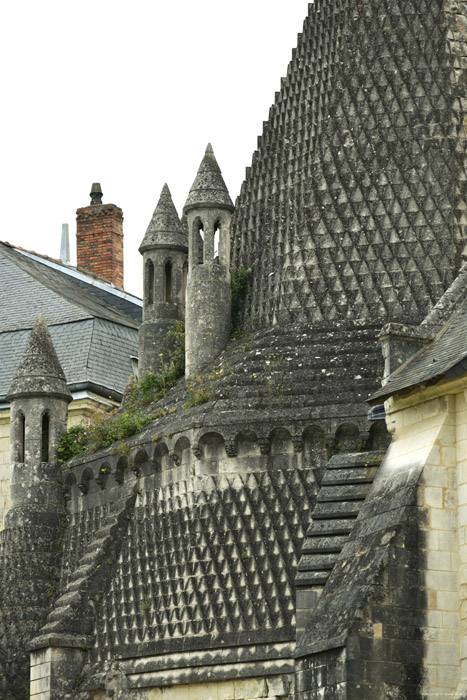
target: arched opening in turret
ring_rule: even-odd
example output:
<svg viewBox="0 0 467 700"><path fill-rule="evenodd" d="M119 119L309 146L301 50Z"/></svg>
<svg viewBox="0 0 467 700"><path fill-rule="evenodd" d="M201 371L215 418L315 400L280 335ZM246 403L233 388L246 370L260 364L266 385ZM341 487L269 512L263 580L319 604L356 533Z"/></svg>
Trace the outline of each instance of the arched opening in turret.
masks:
<svg viewBox="0 0 467 700"><path fill-rule="evenodd" d="M192 227L192 255L190 264L193 265L203 264L204 260L204 224L198 216L193 222Z"/></svg>
<svg viewBox="0 0 467 700"><path fill-rule="evenodd" d="M19 412L17 419L17 460L15 461L22 463L25 461L25 417L23 413Z"/></svg>
<svg viewBox="0 0 467 700"><path fill-rule="evenodd" d="M172 300L172 263L169 259L164 266L164 272L165 294L165 301L171 304Z"/></svg>
<svg viewBox="0 0 467 700"><path fill-rule="evenodd" d="M145 295L147 304L149 305L154 303L154 266L152 261L148 260L146 263L145 288Z"/></svg>
<svg viewBox="0 0 467 700"><path fill-rule="evenodd" d="M220 260L220 252L219 248L220 242L220 223L221 222L217 221L214 226L214 262L218 264L219 264Z"/></svg>
<svg viewBox="0 0 467 700"><path fill-rule="evenodd" d="M186 305L186 291L187 287L188 271L188 263L187 261L183 264L182 277L182 301L183 305Z"/></svg>
<svg viewBox="0 0 467 700"><path fill-rule="evenodd" d="M42 417L41 430L41 462L49 462L49 451L50 429L50 420L48 412L45 412Z"/></svg>

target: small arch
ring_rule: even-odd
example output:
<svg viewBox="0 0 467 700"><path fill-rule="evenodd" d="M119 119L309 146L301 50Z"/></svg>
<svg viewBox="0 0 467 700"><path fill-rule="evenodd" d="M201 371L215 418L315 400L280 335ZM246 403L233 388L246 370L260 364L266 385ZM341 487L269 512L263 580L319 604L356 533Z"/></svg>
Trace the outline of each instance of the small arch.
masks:
<svg viewBox="0 0 467 700"><path fill-rule="evenodd" d="M172 261L168 260L164 266L164 291L165 301L168 303L172 303Z"/></svg>
<svg viewBox="0 0 467 700"><path fill-rule="evenodd" d="M96 480L96 481L102 490L105 486L106 485L107 479L110 474L111 471L109 463L105 463L100 467L98 476Z"/></svg>
<svg viewBox="0 0 467 700"><path fill-rule="evenodd" d="M359 429L355 424L347 423L343 423L337 429L335 435L335 449L340 452L351 452L359 450Z"/></svg>
<svg viewBox="0 0 467 700"><path fill-rule="evenodd" d="M214 225L214 262L219 264L220 260L220 238L221 228L220 221L216 221Z"/></svg>
<svg viewBox="0 0 467 700"><path fill-rule="evenodd" d="M132 469L136 476L140 476L141 474L146 475L149 470L149 458L147 453L144 449L140 449L137 453L133 461L133 465Z"/></svg>
<svg viewBox="0 0 467 700"><path fill-rule="evenodd" d="M200 437L199 441L199 445L202 450L203 455L202 468L202 472L208 474L213 474L218 473L220 463L226 458L224 439L221 434L214 432L207 432Z"/></svg>
<svg viewBox="0 0 467 700"><path fill-rule="evenodd" d="M72 488L77 484L76 477L74 474L70 472L67 475L65 479L63 488L64 496L65 500L70 500L72 496Z"/></svg>
<svg viewBox="0 0 467 700"><path fill-rule="evenodd" d="M79 486L81 493L84 495L88 494L89 490L90 483L94 478L93 470L88 467L84 469L82 474Z"/></svg>
<svg viewBox="0 0 467 700"><path fill-rule="evenodd" d="M174 447L174 452L180 465L186 466L185 465L189 464L191 451L190 450L190 443L187 437L181 436L177 441Z"/></svg>
<svg viewBox="0 0 467 700"><path fill-rule="evenodd" d="M186 303L186 294L188 275L188 263L186 260L183 265L182 272L182 304L185 305Z"/></svg>
<svg viewBox="0 0 467 700"><path fill-rule="evenodd" d="M15 461L22 463L25 461L25 417L22 411L19 411L17 414L15 424L15 433L16 452L17 452Z"/></svg>
<svg viewBox="0 0 467 700"><path fill-rule="evenodd" d="M279 427L272 430L269 435L270 447L270 452L268 466L273 469L287 469L292 467L292 459L294 455L294 451L292 439L290 433L287 429Z"/></svg>
<svg viewBox="0 0 467 700"><path fill-rule="evenodd" d="M154 304L154 266L153 261L149 259L146 263L145 288L146 301L148 305Z"/></svg>
<svg viewBox="0 0 467 700"><path fill-rule="evenodd" d="M303 457L302 464L304 468L312 468L321 471L325 466L328 459L328 455L325 431L318 425L311 425L306 428L302 434L303 442Z"/></svg>
<svg viewBox="0 0 467 700"><path fill-rule="evenodd" d="M192 264L195 265L204 263L204 225L202 221L199 217L196 217L193 222L192 234L193 252Z"/></svg>
<svg viewBox="0 0 467 700"><path fill-rule="evenodd" d="M125 471L128 467L128 462L127 457L123 456L119 458L116 466L115 475L115 479L119 484L123 484L125 479Z"/></svg>
<svg viewBox="0 0 467 700"><path fill-rule="evenodd" d="M170 468L168 460L169 451L167 446L164 442L160 442L156 447L154 451L154 455L153 460L156 473Z"/></svg>
<svg viewBox="0 0 467 700"><path fill-rule="evenodd" d="M387 429L385 420L376 420L371 426L369 432L368 449L372 451L384 451L388 448L391 441L391 436Z"/></svg>
<svg viewBox="0 0 467 700"><path fill-rule="evenodd" d="M254 431L245 429L235 435L235 444L236 444L239 457L244 458L251 457L257 459L259 451L258 441L258 437Z"/></svg>
<svg viewBox="0 0 467 700"><path fill-rule="evenodd" d="M50 419L49 414L46 410L42 416L41 423L41 462L49 462L50 454Z"/></svg>

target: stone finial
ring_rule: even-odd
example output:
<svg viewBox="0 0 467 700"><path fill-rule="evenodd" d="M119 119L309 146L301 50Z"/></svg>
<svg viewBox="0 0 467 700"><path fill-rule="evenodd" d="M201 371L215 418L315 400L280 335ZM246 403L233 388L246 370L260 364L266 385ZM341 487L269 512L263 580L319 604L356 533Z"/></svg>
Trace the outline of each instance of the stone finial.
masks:
<svg viewBox="0 0 467 700"><path fill-rule="evenodd" d="M7 397L8 401L24 396L40 396L44 395L58 397L71 401L72 397L67 387L64 373L59 361L44 316L39 316L34 327L31 332L29 341L9 390Z"/></svg>
<svg viewBox="0 0 467 700"><path fill-rule="evenodd" d="M68 263L70 262L70 249L69 232L69 228L68 224L62 224L61 242L60 253L60 258L61 262Z"/></svg>
<svg viewBox="0 0 467 700"><path fill-rule="evenodd" d="M211 144L208 144L204 157L190 191L184 207L184 214L195 208L215 207L225 209L233 213L234 207L212 148Z"/></svg>
<svg viewBox="0 0 467 700"><path fill-rule="evenodd" d="M102 200L103 194L100 183L93 183L92 186L90 194L91 200L91 205L100 205L102 204Z"/></svg>
<svg viewBox="0 0 467 700"><path fill-rule="evenodd" d="M182 224L179 217L173 202L171 194L167 184L164 184L159 200L139 249L141 253L155 246L175 246L187 249L188 245L187 230Z"/></svg>

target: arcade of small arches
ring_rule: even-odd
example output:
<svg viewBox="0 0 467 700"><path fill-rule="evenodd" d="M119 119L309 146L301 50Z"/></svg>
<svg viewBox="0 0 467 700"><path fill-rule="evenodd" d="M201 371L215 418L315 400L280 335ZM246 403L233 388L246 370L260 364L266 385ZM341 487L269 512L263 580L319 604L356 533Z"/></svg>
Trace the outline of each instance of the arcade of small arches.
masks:
<svg viewBox="0 0 467 700"><path fill-rule="evenodd" d="M280 469L313 469L318 483L330 454L341 451L348 452L385 449L389 440L384 421L375 421L368 432L361 432L355 424L344 423L339 426L333 435L327 435L319 425L310 425L298 434L285 427L276 427L266 435L257 434L254 430L244 429L235 434L207 428L173 436L153 436L151 442L131 447L123 444L111 454L107 453L101 458L88 459L67 468L63 476L65 498L78 502L80 497L95 494L135 482L139 478L150 478L154 488L162 487L194 477Z"/></svg>

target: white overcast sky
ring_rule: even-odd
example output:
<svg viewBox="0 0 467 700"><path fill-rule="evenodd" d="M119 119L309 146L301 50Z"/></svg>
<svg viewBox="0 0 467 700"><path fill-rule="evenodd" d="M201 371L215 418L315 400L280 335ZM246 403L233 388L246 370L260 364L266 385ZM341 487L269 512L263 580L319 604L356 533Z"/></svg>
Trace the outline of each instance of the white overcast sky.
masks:
<svg viewBox="0 0 467 700"><path fill-rule="evenodd" d="M141 257L137 251L165 181L170 187L179 216L208 141L212 144L231 196L236 198L273 99L283 77L307 12L308 0L91 0L6 0L0 4L1 111L0 147L1 240L54 257L59 257L61 224L69 222L72 252L75 257L76 208L88 205L91 182L101 182L105 203L111 202L123 208L125 243L125 288L141 295Z"/></svg>

